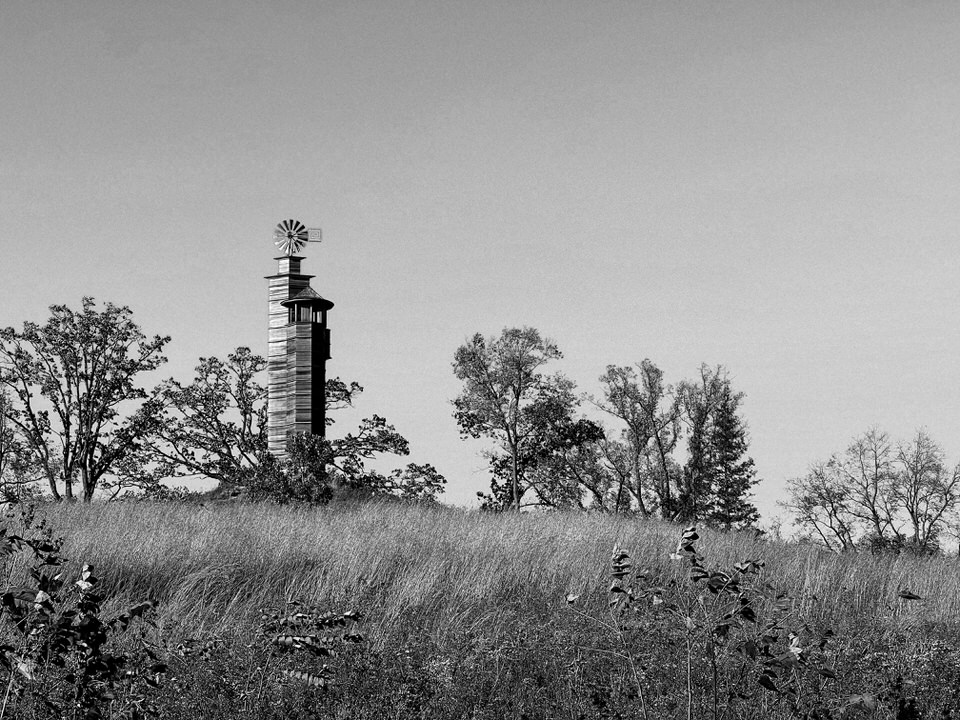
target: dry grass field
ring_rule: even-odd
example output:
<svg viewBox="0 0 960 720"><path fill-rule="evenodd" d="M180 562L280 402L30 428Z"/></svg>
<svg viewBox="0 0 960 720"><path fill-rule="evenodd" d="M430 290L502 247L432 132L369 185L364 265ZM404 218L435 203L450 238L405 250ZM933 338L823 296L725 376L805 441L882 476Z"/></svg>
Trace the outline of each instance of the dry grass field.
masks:
<svg viewBox="0 0 960 720"><path fill-rule="evenodd" d="M705 566L740 578L733 565L747 559L763 561L758 576L744 576L742 593L710 592L705 581L691 583L687 559L670 559L683 528L670 524L589 514L495 515L396 504L302 509L244 504L129 503L46 507L42 515L65 541L64 557L95 566L110 611L149 597L158 603L153 625L139 630L169 657L169 669L159 698L165 718L197 717L576 718L948 717L957 712L960 665L960 565L955 558L829 554L812 547L704 531L696 546ZM264 640L262 610L284 608L289 601L337 612L360 611L363 642L327 658L278 657ZM638 591L630 608L610 607L611 552L619 546L632 556ZM315 669L325 662L333 684L324 690L278 676L281 668ZM755 618L743 618L721 633L725 608L743 606L749 597ZM766 661L777 690L757 682ZM764 626L778 638L758 646ZM902 600L904 589L923 599Z"/></svg>

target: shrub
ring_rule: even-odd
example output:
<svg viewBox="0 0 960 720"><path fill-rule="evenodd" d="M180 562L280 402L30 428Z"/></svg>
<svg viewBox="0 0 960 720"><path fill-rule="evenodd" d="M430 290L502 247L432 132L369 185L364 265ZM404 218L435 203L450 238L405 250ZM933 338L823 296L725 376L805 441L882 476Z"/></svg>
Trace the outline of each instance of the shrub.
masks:
<svg viewBox="0 0 960 720"><path fill-rule="evenodd" d="M138 603L107 620L102 613L103 598L95 589L98 582L90 565L83 565L78 573L69 575L62 569L61 542L42 522L37 522L32 509L18 506L8 511L0 535L0 553L8 582L0 598L4 640L0 647L0 666L6 674L0 717L115 718L142 718L158 714L157 707L150 701L151 690L158 687L166 666L141 635L131 648L121 648L118 640L134 638L130 630L138 618L146 618L153 610L153 602ZM10 583L12 577L20 578L17 584Z"/></svg>

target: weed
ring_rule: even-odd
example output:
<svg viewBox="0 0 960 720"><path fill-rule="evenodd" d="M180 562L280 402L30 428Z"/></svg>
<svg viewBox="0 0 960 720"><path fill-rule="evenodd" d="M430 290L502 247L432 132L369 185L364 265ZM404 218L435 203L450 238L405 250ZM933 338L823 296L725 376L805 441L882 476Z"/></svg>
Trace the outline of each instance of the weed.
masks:
<svg viewBox="0 0 960 720"><path fill-rule="evenodd" d="M607 627L611 628L619 646L617 654L626 661L636 685L641 715L649 717L648 689L650 670L659 651L649 649L658 645L677 647L686 719L700 717L703 706L714 720L730 718L744 700L756 700L757 692L769 691L798 718L830 716L820 699L823 681L837 677L827 661L827 648L832 632L813 633L807 625L787 629L794 619L792 598L763 580L764 562L748 559L727 569L709 568L695 547L699 536L694 526L685 530L671 558L686 567L686 573L678 573L659 585L651 574L635 567L628 552L616 547L611 560Z"/></svg>
<svg viewBox="0 0 960 720"><path fill-rule="evenodd" d="M130 628L136 619L148 616L153 611L153 602L138 603L107 620L102 613L103 598L95 589L98 582L90 565L84 565L71 583L62 567L61 544L42 523L36 521L32 509L18 507L6 513L6 523L0 530L0 554L4 559L6 586L0 598L0 618L3 622L4 641L0 648L0 665L6 673L0 717L54 717L86 720L109 716L113 718L142 718L158 714L149 692L158 686L166 665L143 639L135 649L121 650L116 643L119 637L131 638ZM17 573L16 559L23 561ZM12 582L21 575L18 585Z"/></svg>

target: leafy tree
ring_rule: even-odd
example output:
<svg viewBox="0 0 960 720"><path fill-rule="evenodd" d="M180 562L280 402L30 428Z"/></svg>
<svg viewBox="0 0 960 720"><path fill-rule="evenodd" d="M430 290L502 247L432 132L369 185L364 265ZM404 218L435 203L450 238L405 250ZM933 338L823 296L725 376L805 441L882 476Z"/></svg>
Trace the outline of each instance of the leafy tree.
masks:
<svg viewBox="0 0 960 720"><path fill-rule="evenodd" d="M376 415L362 420L357 431L329 441L317 436L292 436L285 462L268 454L266 428L266 388L256 380L266 367L265 359L240 346L223 361L217 358L201 358L192 381L188 385L169 378L154 392L160 407L149 443L149 450L120 470L128 470L123 481L130 486L149 487L162 479L177 476L204 476L223 485L249 489L256 496L324 503L340 488L364 488L367 492L419 498L437 495L445 481L431 465L412 465L386 476L367 470L365 464L380 454L409 455L409 443L385 419ZM327 427L335 423L334 411L350 407L363 389L359 384L335 378L326 381ZM143 459L153 462L148 468L137 464Z"/></svg>
<svg viewBox="0 0 960 720"><path fill-rule="evenodd" d="M43 326L27 321L20 332L10 328L0 330L0 386L8 389L17 400L19 410L9 418L24 443L32 462L42 470L54 498L74 498L74 486L79 482L84 501L90 501L100 481L123 458L136 451L138 443L152 425L151 403L124 418L119 407L129 401L147 398L146 392L136 384L139 375L154 370L167 360L161 353L169 337L147 338L132 318L131 309L108 304L100 311L92 298L84 297L80 312L59 304L50 307L51 316Z"/></svg>
<svg viewBox="0 0 960 720"><path fill-rule="evenodd" d="M759 515L749 499L749 490L756 483L752 460L747 455L747 437L745 425L737 413L743 395L733 391L725 368L702 365L698 381L683 381L675 389L664 382L662 371L648 358L635 366L608 366L600 380L604 389L602 398L595 405L622 423L620 438L602 441L600 447L612 492L611 510L618 512L634 508L644 516L658 515L666 519L685 521L705 521L725 528L741 527L754 521ZM687 443L687 460L682 467L673 456L685 435Z"/></svg>
<svg viewBox="0 0 960 720"><path fill-rule="evenodd" d="M678 391L682 413L688 430L687 441L688 457L683 469L677 500L678 519L687 522L703 519L710 503L713 478L712 458L716 456L712 441L717 412L723 390L730 383L721 365L714 370L703 364L700 369L700 379L695 382L685 381L680 384Z"/></svg>
<svg viewBox="0 0 960 720"><path fill-rule="evenodd" d="M158 406L149 444L150 457L155 463L150 474L156 478L202 476L222 483L243 485L252 470L258 466L266 449L266 389L255 379L266 367L266 361L246 347L239 347L223 361L215 357L201 358L195 369L195 377L190 383L184 384L172 378L162 382L154 392ZM130 475L136 477L136 468Z"/></svg>
<svg viewBox="0 0 960 720"><path fill-rule="evenodd" d="M377 496L387 496L403 500L436 501L447 480L430 464L419 465L411 463L386 475L364 468L365 462L381 452L404 455L409 453L407 441L379 416L363 420L358 432L336 440L328 440L319 436L301 433L290 437L286 459L281 460L267 453L249 478L247 489L254 498L269 499L283 503L291 502L326 503L338 496L362 498Z"/></svg>
<svg viewBox="0 0 960 720"><path fill-rule="evenodd" d="M602 427L591 420L574 417L579 403L572 381L556 374L547 379L532 402L521 409L523 424L531 429L528 439L518 451L521 504L558 508L585 508L606 509L609 499L610 473L603 463L600 443L605 439ZM493 450L487 453L493 475L490 495L480 494L486 509L501 509L512 506L513 455Z"/></svg>
<svg viewBox="0 0 960 720"><path fill-rule="evenodd" d="M624 488L642 515L649 516L657 512L664 518L674 519L679 513L677 491L681 470L672 457L681 435L679 400L671 386L663 384L663 372L646 358L637 367L609 365L600 380L604 388L603 398L595 404L602 410L623 422L619 445L608 444L606 454L622 482L617 497L616 508L631 506L624 501Z"/></svg>
<svg viewBox="0 0 960 720"><path fill-rule="evenodd" d="M20 498L38 479L30 463L26 447L20 436L14 420L19 415L6 388L0 388L0 499L9 500Z"/></svg>
<svg viewBox="0 0 960 720"><path fill-rule="evenodd" d="M446 481L445 477L433 466L429 463L421 464L409 463L402 469L396 469L386 476L378 476L370 482L371 492L378 495L395 497L401 500L424 502L436 502L439 494L443 492Z"/></svg>
<svg viewBox="0 0 960 720"><path fill-rule="evenodd" d="M587 418L574 419L567 415L545 430L534 456L533 468L529 475L530 485L544 505L559 508L570 507L582 509L609 510L612 498L613 476L604 463L601 445L605 438L603 427Z"/></svg>
<svg viewBox="0 0 960 720"><path fill-rule="evenodd" d="M510 464L509 502L512 509L519 510L522 495L526 488L524 473L524 454L542 426L538 420L538 410L529 408L543 399L543 395L558 379L545 377L539 370L551 360L560 358L562 354L553 342L542 338L536 328L505 328L499 336L486 339L479 333L457 349L454 356L453 369L456 377L464 383L463 391L454 400L454 416L464 437L493 439L508 456Z"/></svg>

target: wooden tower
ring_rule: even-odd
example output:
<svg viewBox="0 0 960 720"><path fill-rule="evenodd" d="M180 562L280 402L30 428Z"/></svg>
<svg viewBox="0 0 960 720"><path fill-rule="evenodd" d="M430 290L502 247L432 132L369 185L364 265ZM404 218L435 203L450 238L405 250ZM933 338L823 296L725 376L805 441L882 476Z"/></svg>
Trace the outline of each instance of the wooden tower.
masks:
<svg viewBox="0 0 960 720"><path fill-rule="evenodd" d="M276 243L286 254L277 258L278 274L268 276L269 333L268 354L268 450L279 458L286 458L286 446L289 435L297 433L308 433L323 436L325 432L325 400L326 362L330 357L330 333L327 323L327 312L335 305L310 287L311 275L301 274L301 256L295 254L309 241L319 241L319 230L308 230L295 220L281 222L275 231Z"/></svg>

